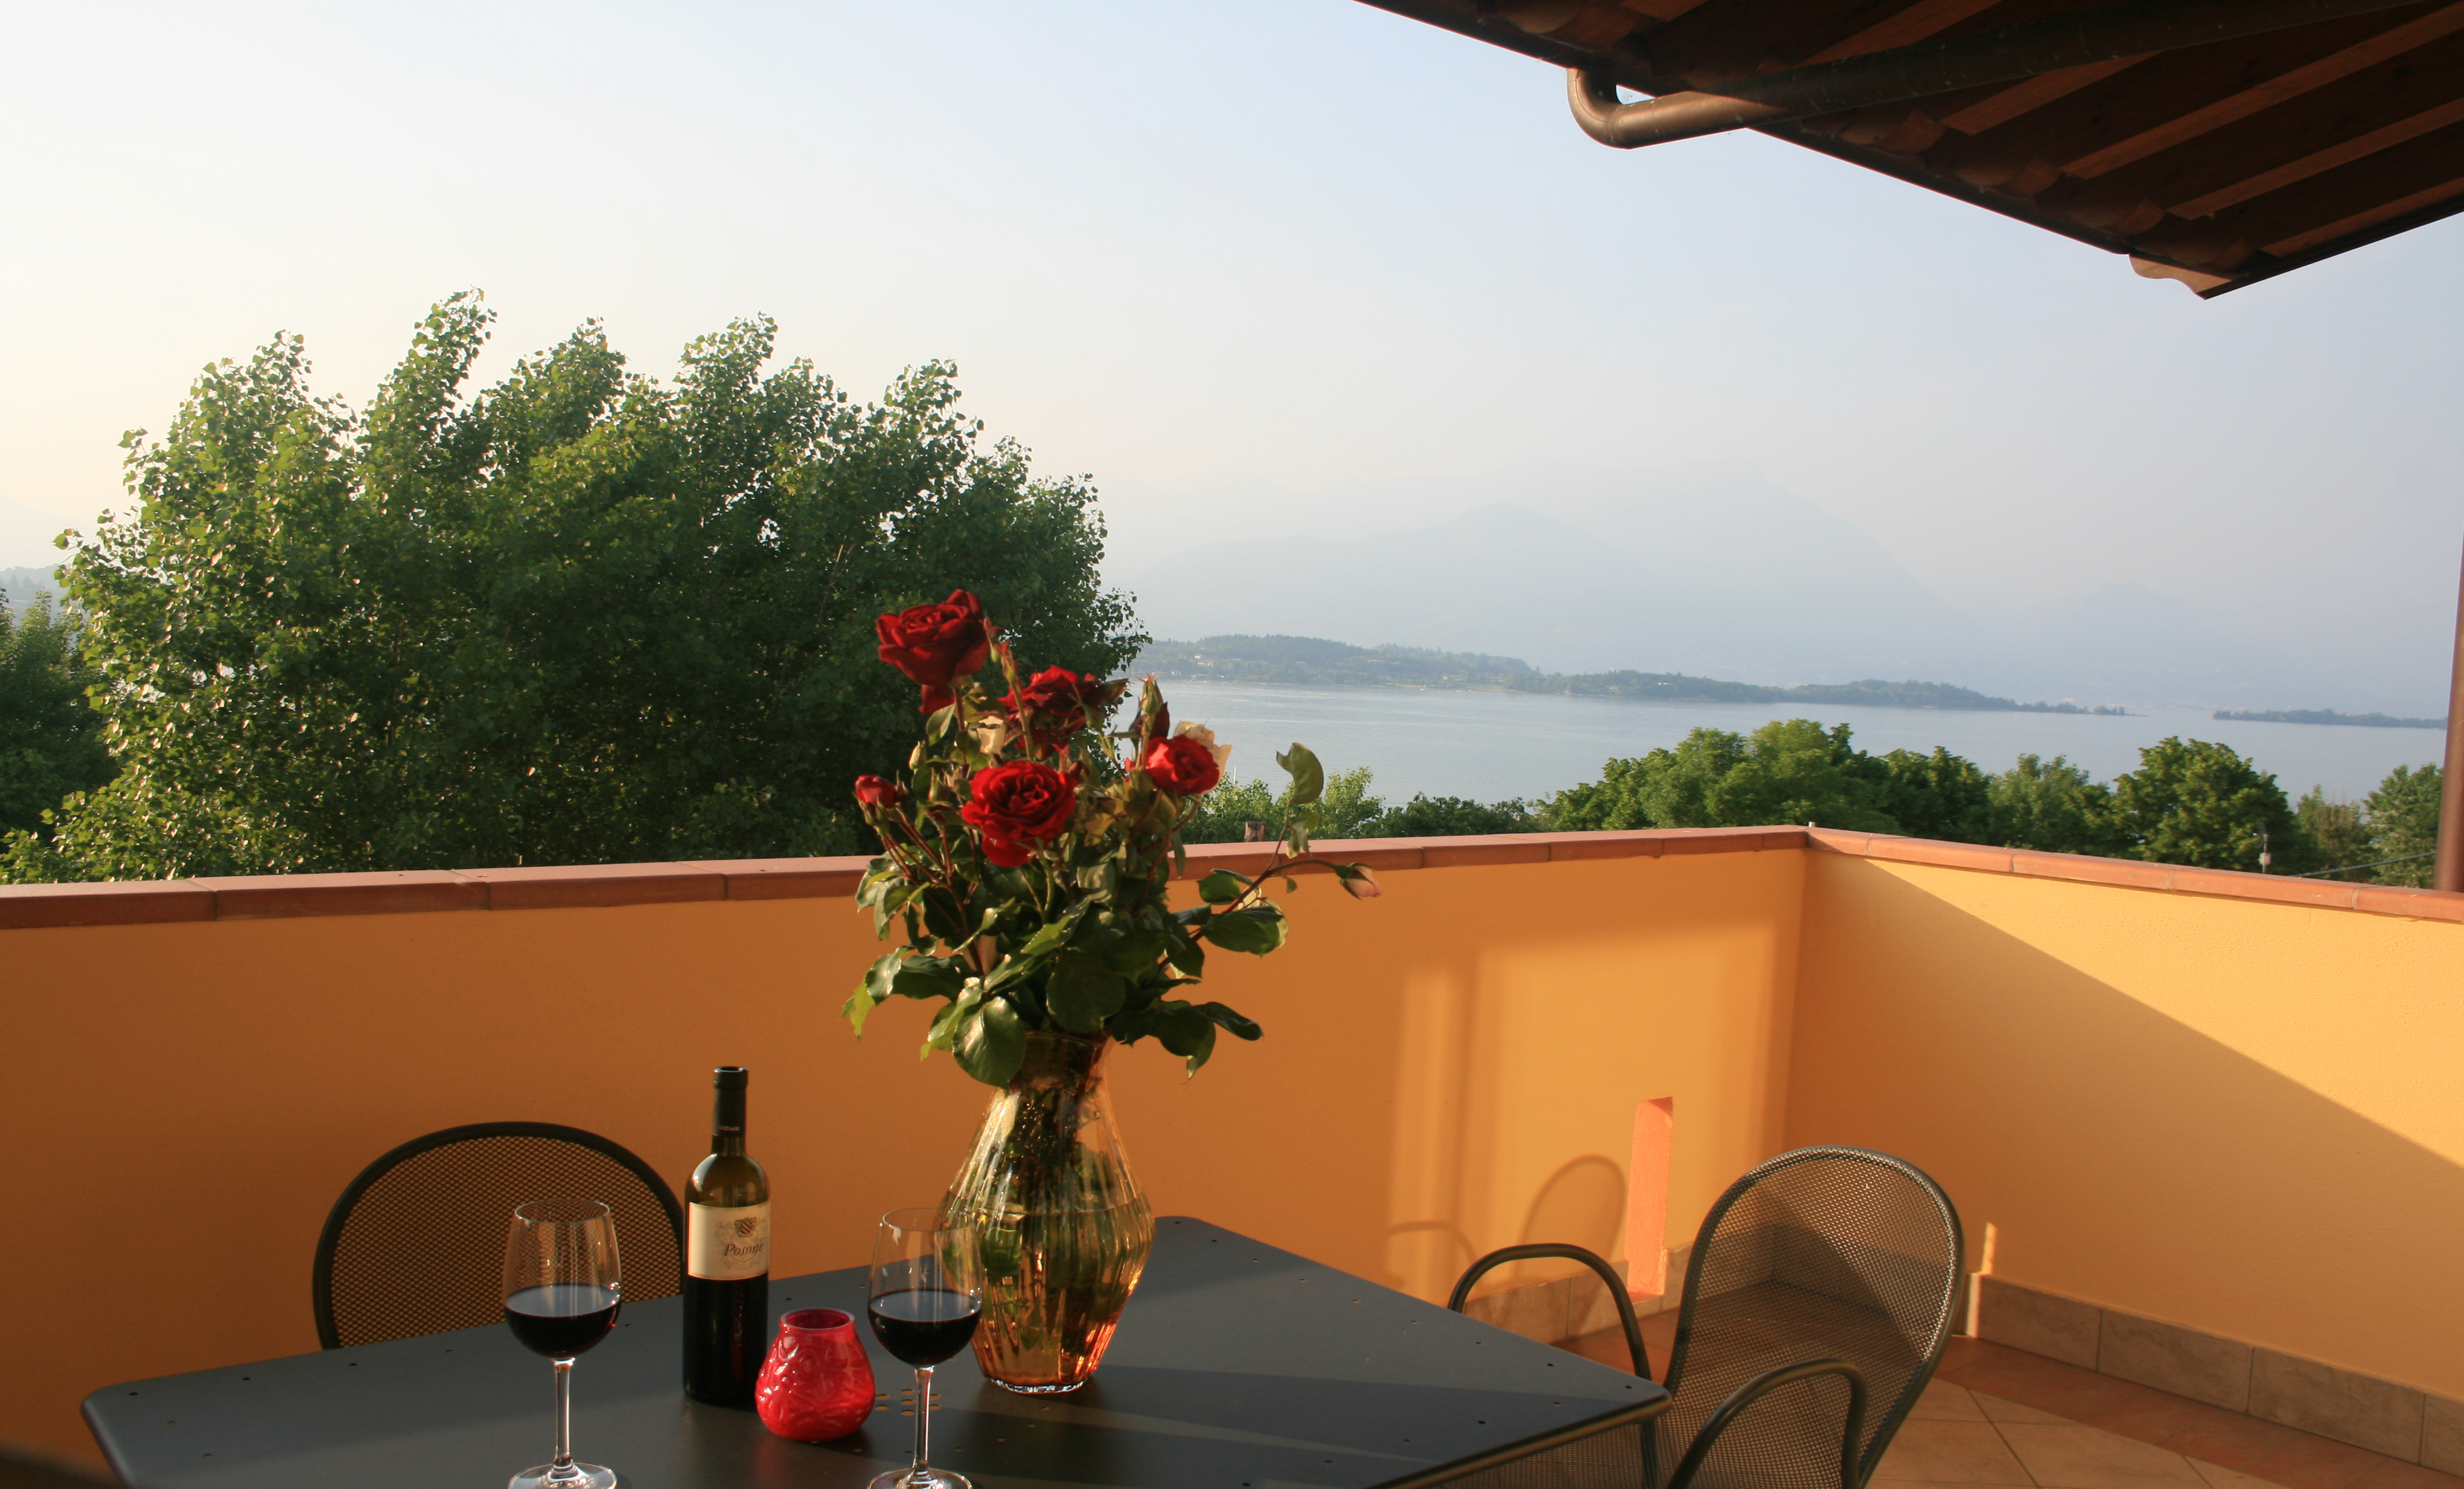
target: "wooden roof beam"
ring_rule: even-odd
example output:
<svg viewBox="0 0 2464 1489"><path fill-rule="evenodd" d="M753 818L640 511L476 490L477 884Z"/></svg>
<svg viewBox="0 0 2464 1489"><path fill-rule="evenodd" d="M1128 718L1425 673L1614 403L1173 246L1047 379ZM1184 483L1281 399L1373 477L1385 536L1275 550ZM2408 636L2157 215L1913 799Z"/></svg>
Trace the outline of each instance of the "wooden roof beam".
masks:
<svg viewBox="0 0 2464 1489"><path fill-rule="evenodd" d="M1602 144L1626 148L1913 100L2409 5L2416 0L2129 0L2099 10L1832 60L1626 104L1617 101L1616 81L1609 74L1583 67L1570 68L1569 98L1575 119L1588 135Z"/></svg>

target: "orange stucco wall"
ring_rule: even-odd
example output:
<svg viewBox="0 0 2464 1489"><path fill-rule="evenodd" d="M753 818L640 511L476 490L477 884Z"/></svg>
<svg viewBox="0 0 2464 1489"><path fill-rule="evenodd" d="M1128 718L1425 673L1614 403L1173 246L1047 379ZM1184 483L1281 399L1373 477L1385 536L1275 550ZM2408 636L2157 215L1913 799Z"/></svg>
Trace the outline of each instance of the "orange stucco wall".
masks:
<svg viewBox="0 0 2464 1489"><path fill-rule="evenodd" d="M311 1253L328 1206L364 1162L417 1133L482 1119L554 1120L598 1130L634 1148L679 1183L703 1149L711 1065L753 1065L753 1146L773 1173L781 1272L860 1263L876 1211L935 1195L959 1158L983 1097L942 1057L915 1059L923 1010L891 1006L859 1045L834 1012L877 946L846 901L793 900L21 929L0 932L8 1040L0 1081L0 1156L19 1196L0 1252L0 1436L91 1456L76 1403L105 1383L315 1348L308 1300ZM1195 1082L1154 1047L1119 1052L1116 1085L1131 1154L1159 1211L1196 1213L1350 1270L1435 1295L1476 1252L1528 1238L1571 1238L1615 1250L1634 1104L1677 1097L1671 1233L1687 1234L1727 1180L1779 1146L1806 854L1776 851L1390 873L1382 900L1353 904L1319 879L1292 899L1293 944L1264 961L1217 956L1209 990L1265 1024L1265 1042L1225 1045Z"/></svg>
<svg viewBox="0 0 2464 1489"><path fill-rule="evenodd" d="M1973 1264L1991 1224L1996 1273L2023 1285L2205 1330L2454 1396L2464 1396L2464 1274L2454 1263L2464 1226L2464 924L2055 881L1809 853L1788 1142L1846 1141L1900 1152L1940 1178L1964 1212Z"/></svg>

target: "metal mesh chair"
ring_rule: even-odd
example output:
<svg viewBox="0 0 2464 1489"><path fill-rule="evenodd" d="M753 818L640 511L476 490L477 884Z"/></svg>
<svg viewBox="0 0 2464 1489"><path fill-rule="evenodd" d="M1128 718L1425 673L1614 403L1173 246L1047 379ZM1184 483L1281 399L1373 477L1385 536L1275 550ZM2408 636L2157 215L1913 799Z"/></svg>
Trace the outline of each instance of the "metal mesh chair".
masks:
<svg viewBox="0 0 2464 1489"><path fill-rule="evenodd" d="M329 1349L502 1322L501 1271L508 1219L516 1206L533 1199L570 1196L601 1200L615 1212L627 1300L671 1297L682 1288L683 1215L672 1190L640 1157L612 1142L578 1128L539 1122L495 1122L454 1127L415 1139L378 1158L346 1188L326 1221L314 1259L314 1305L320 1345Z"/></svg>
<svg viewBox="0 0 2464 1489"><path fill-rule="evenodd" d="M1938 1366L1952 1327L1961 1274L1962 1235L1955 1209L1932 1179L1903 1160L1863 1149L1825 1146L1782 1153L1739 1179L1714 1204L1695 1239L1668 1373L1669 1408L1616 1460L1577 1464L1544 1456L1463 1481L1504 1489L1558 1485L1617 1485L1636 1489L1861 1489ZM1448 1304L1459 1312L1479 1277L1500 1263L1540 1256L1574 1256L1610 1280L1638 1375L1650 1373L1639 1325L1608 1263L1577 1247L1515 1246L1483 1256L1460 1280ZM1614 1445L1604 1437L1586 1454L1597 1460Z"/></svg>

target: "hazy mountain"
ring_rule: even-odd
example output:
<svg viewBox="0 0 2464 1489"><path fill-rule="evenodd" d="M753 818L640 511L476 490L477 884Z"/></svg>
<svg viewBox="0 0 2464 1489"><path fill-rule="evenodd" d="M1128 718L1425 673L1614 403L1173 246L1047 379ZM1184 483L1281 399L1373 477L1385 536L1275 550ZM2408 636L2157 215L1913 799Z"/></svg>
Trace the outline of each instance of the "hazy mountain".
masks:
<svg viewBox="0 0 2464 1489"><path fill-rule="evenodd" d="M1397 645L1516 656L1546 671L1582 673L1632 668L1788 685L1870 678L1935 678L1999 695L2105 703L2182 701L2210 706L2337 706L2429 712L2437 700L2348 656L2305 656L2259 643L2177 601L2135 588L2108 586L2085 597L1971 615L1937 597L1863 531L1769 482L1748 475L1659 481L1563 472L1432 488L1419 507L1428 520L1370 527L1360 516L1407 509L1393 483L1222 505L1243 515L1235 530L1258 533L1169 550L1132 547L1111 567L1111 579L1134 593L1142 626L1158 638L1270 632L1328 637L1361 646ZM1520 485L1514 500L1473 501L1466 497Z"/></svg>
<svg viewBox="0 0 2464 1489"><path fill-rule="evenodd" d="M57 600L58 587L53 578L55 566L0 568L0 594L12 609L21 608L33 602L38 593L51 593Z"/></svg>

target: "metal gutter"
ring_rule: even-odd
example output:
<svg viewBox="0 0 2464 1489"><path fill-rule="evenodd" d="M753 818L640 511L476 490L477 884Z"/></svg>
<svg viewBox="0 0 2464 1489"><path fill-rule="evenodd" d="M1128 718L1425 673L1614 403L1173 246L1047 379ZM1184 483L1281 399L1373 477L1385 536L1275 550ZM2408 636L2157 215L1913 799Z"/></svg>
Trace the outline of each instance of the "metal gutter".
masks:
<svg viewBox="0 0 2464 1489"><path fill-rule="evenodd" d="M2255 35L2418 3L2414 0L2126 0L2121 4L1992 31L1919 43L1627 103L1617 102L1616 78L1591 68L1569 69L1569 101L1577 122L1592 139L1613 147L1627 148L1945 94L2073 68Z"/></svg>

